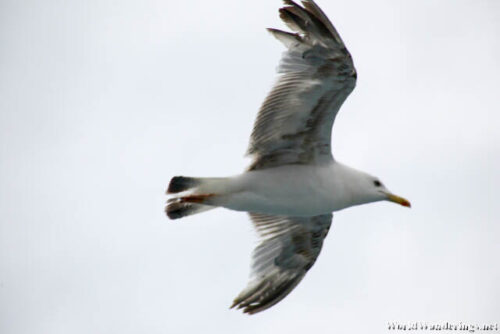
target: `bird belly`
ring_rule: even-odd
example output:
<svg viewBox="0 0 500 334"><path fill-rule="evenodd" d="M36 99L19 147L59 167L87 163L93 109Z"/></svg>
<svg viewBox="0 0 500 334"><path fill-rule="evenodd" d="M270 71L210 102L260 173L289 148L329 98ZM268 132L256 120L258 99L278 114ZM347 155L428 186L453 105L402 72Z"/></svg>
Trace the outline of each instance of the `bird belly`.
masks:
<svg viewBox="0 0 500 334"><path fill-rule="evenodd" d="M221 206L234 210L261 213L275 215L300 216L312 216L330 213L338 209L333 201L331 194L331 186L328 182L329 173L324 167L308 166L284 166L284 167L248 172L233 179L235 192L230 193L225 197Z"/></svg>

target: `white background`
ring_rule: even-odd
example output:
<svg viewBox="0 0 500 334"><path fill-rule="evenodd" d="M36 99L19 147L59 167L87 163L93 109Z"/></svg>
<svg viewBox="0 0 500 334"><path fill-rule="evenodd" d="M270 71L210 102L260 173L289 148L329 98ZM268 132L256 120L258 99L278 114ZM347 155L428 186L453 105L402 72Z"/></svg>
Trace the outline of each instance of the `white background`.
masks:
<svg viewBox="0 0 500 334"><path fill-rule="evenodd" d="M284 28L277 15L280 1L222 1L0 0L0 330L1 334L117 333L387 333L388 321L500 323L500 234L498 192L500 184L499 78L500 74L500 2L493 0L346 1L324 0L319 2L339 31L352 54L359 74L357 87L343 107L334 126L333 145L336 159L380 177L391 190L412 200L412 210L388 203L376 203L335 213L333 226L318 260L303 281L285 300L266 312L251 317L227 308L247 282L250 254L257 239L247 215L220 209L174 222L164 216L165 188L173 175L222 176L240 173L248 163L243 156L256 112L273 82L282 47L263 28Z"/></svg>

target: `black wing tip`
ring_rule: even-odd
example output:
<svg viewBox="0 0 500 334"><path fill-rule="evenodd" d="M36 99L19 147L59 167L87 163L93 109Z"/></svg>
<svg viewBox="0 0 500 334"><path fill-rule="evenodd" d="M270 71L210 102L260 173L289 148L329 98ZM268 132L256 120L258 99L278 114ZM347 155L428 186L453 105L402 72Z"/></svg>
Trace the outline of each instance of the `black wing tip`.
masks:
<svg viewBox="0 0 500 334"><path fill-rule="evenodd" d="M237 310L242 310L243 313L248 315L252 315L264 310L268 308L269 307L260 307L262 306L257 304L255 305L249 305L239 304L243 301L234 301L232 305L231 305L229 309L233 309L236 307Z"/></svg>
<svg viewBox="0 0 500 334"><path fill-rule="evenodd" d="M344 45L338 33L331 22L326 15L314 1L310 0L302 0L301 2L302 6L291 0L283 0L285 6L279 9L281 19L293 30L306 34L312 34L316 36L316 38L322 39L334 40L336 44Z"/></svg>
<svg viewBox="0 0 500 334"><path fill-rule="evenodd" d="M272 280L265 280L260 283L249 290L244 290L234 301L231 308L237 307L237 309L242 309L243 313L251 315L255 314L268 309L275 305L284 299L298 284L302 280L306 273L306 270L292 277L284 282L279 283L278 285L274 286Z"/></svg>

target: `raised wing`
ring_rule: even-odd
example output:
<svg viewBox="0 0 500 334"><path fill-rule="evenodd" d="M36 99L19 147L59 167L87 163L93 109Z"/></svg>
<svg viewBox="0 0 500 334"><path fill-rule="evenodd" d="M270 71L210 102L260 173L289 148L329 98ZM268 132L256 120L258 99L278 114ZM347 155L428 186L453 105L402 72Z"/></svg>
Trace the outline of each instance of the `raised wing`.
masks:
<svg viewBox="0 0 500 334"><path fill-rule="evenodd" d="M231 307L243 308L244 313L255 314L276 304L289 294L302 279L315 262L320 252L322 245L330 227L332 219L332 214L309 217L294 217L272 216L250 213L251 218L255 225L258 232L263 239L254 251L252 267L252 277L247 287L238 296Z"/></svg>
<svg viewBox="0 0 500 334"><path fill-rule="evenodd" d="M323 12L312 0L302 1L304 8L292 1L285 0L286 6L280 9L280 18L296 33L294 34L274 29L267 29L289 49L283 55L278 70L279 76L277 82L263 103L255 122L247 154L253 156L253 161L248 170L256 170L290 164L322 164L332 161L331 146L331 131L336 114L344 101L354 88L356 80L356 72L350 55L336 30Z"/></svg>

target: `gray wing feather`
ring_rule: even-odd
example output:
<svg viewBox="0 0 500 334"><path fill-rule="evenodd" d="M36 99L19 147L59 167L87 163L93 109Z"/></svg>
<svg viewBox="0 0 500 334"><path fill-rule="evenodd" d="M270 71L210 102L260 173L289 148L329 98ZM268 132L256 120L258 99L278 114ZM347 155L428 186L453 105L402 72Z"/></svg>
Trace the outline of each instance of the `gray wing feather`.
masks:
<svg viewBox="0 0 500 334"><path fill-rule="evenodd" d="M332 214L309 217L296 217L274 216L250 213L251 218L262 240L253 252L252 273L250 283L238 296L231 307L243 308L244 313L254 314L271 307L287 296L302 279L315 262L320 252L324 240L330 227L332 219Z"/></svg>
<svg viewBox="0 0 500 334"><path fill-rule="evenodd" d="M336 115L342 104L354 88L356 80L356 72L350 55L332 24L317 5L312 1L303 1L305 9L292 1L287 0L284 7L280 9L280 17L295 33L290 33L275 29L267 29L289 49L283 55L278 70L279 76L275 85L263 103L254 125L247 153L254 158L248 170L264 169L289 164L322 164L332 161L331 146L331 131Z"/></svg>

